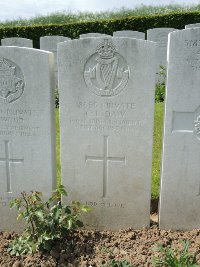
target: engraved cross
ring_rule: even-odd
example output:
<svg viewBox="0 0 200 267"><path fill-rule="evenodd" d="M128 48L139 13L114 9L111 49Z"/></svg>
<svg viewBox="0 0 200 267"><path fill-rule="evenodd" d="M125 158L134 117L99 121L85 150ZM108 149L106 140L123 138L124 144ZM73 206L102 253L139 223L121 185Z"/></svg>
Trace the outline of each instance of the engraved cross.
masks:
<svg viewBox="0 0 200 267"><path fill-rule="evenodd" d="M12 164L23 163L24 161L24 159L14 159L10 157L10 141L6 140L4 140L5 148L5 158L0 158L0 163L5 163L6 171L7 187L7 193L12 193L11 188L11 180L10 165Z"/></svg>
<svg viewBox="0 0 200 267"><path fill-rule="evenodd" d="M185 132L192 133L196 134L197 138L199 139L196 132L197 128L196 127L198 124L198 115L200 115L200 113L198 114L196 114L196 111L192 112L179 112L173 111L172 128L172 133L177 133L175 132L183 133Z"/></svg>
<svg viewBox="0 0 200 267"><path fill-rule="evenodd" d="M196 137L200 142L200 105L197 109L192 112L179 112L173 111L172 124L172 133L191 133L196 136ZM197 196L200 196L200 184L199 187L199 191Z"/></svg>
<svg viewBox="0 0 200 267"><path fill-rule="evenodd" d="M102 197L106 197L107 195L107 190L108 172L108 162L118 162L125 163L125 157L112 157L108 156L108 136L104 136L103 151L103 155L102 157L98 156L90 156L86 155L85 157L86 163L88 160L95 161L102 161L103 163L103 193Z"/></svg>
<svg viewBox="0 0 200 267"><path fill-rule="evenodd" d="M194 134L199 141L200 139L200 106L199 106L192 112L181 112L173 111L172 128L172 133L177 133L175 132L183 133L185 132Z"/></svg>

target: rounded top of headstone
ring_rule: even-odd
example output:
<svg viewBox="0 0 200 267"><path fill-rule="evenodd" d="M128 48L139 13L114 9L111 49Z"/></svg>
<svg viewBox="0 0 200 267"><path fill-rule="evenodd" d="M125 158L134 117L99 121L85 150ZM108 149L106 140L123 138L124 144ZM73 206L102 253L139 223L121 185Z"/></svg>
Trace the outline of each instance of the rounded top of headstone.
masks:
<svg viewBox="0 0 200 267"><path fill-rule="evenodd" d="M200 31L200 27L196 27L192 28L193 27L189 28L188 28L180 30L173 31L169 33L169 36L177 36L181 35L179 36L184 35L195 34L199 32Z"/></svg>
<svg viewBox="0 0 200 267"><path fill-rule="evenodd" d="M55 39L62 40L67 40L67 39L71 40L71 38L59 35L50 35L48 36L44 36L40 37L40 40L45 39L54 39L57 40Z"/></svg>
<svg viewBox="0 0 200 267"><path fill-rule="evenodd" d="M194 23L196 24L191 24L185 25L185 29L192 28L200 27L200 23Z"/></svg>
<svg viewBox="0 0 200 267"><path fill-rule="evenodd" d="M18 37L9 37L11 38L7 38L1 39L1 42L2 46L12 46L27 47L32 48L33 46L33 41L30 39Z"/></svg>
<svg viewBox="0 0 200 267"><path fill-rule="evenodd" d="M82 34L80 35L80 39L86 38L97 37L107 37L105 36L110 37L112 37L110 35L99 33L85 33L87 34Z"/></svg>
<svg viewBox="0 0 200 267"><path fill-rule="evenodd" d="M168 28L162 27L160 28L156 28L148 29L147 32L158 31L174 31L178 29L172 28Z"/></svg>
<svg viewBox="0 0 200 267"><path fill-rule="evenodd" d="M160 46L166 47L167 42L168 38L168 34L172 32L177 31L177 29L171 28L155 28L147 30L147 40L158 42Z"/></svg>
<svg viewBox="0 0 200 267"><path fill-rule="evenodd" d="M54 52L57 50L57 45L58 43L71 40L70 38L63 36L58 36L53 35L49 36L44 36L40 37L40 49Z"/></svg>
<svg viewBox="0 0 200 267"><path fill-rule="evenodd" d="M128 30L124 30L122 31L117 31L113 32L113 37L123 37L136 38L140 38L145 39L145 33L143 32Z"/></svg>
<svg viewBox="0 0 200 267"><path fill-rule="evenodd" d="M20 37L7 37L9 38L4 38L1 40L20 40L29 41L27 40L32 41L31 39Z"/></svg>

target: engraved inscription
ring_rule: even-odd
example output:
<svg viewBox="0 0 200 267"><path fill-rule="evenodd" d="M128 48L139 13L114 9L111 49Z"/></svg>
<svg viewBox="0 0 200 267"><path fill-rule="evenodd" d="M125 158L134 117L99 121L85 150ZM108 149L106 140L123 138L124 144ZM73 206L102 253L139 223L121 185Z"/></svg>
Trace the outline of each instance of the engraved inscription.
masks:
<svg viewBox="0 0 200 267"><path fill-rule="evenodd" d="M136 104L133 102L108 102L100 103L93 101L80 101L76 103L76 105L78 108L82 108L87 109L93 108L110 109L115 109L119 110L120 109L127 110L131 110L136 108Z"/></svg>
<svg viewBox="0 0 200 267"><path fill-rule="evenodd" d="M198 116L197 117L197 118L194 122L194 132L197 138L200 140L200 115Z"/></svg>
<svg viewBox="0 0 200 267"><path fill-rule="evenodd" d="M195 39L191 39L189 40L185 40L185 43L186 47L200 47L200 40Z"/></svg>
<svg viewBox="0 0 200 267"><path fill-rule="evenodd" d="M9 108L3 109L0 108L0 136L7 136L7 138L10 136L21 136L26 137L37 136L41 134L42 134L42 130L39 124L37 119L42 110L35 110L22 108L16 109ZM36 121L33 125L32 121Z"/></svg>
<svg viewBox="0 0 200 267"><path fill-rule="evenodd" d="M86 155L85 158L85 160L86 162L90 160L93 161L102 161L103 163L103 192L102 196L104 199L107 195L107 190L108 172L108 162L118 162L125 163L125 157L109 157L108 154L108 136L104 136L103 151L104 155L102 157L94 156L90 156Z"/></svg>
<svg viewBox="0 0 200 267"><path fill-rule="evenodd" d="M11 103L17 100L22 94L23 93L25 84L23 75L21 69L16 64L9 60L4 58L0 58L0 100L4 103Z"/></svg>
<svg viewBox="0 0 200 267"><path fill-rule="evenodd" d="M112 131L116 133L125 132L134 132L136 128L141 127L144 123L143 121L139 120L119 119L111 119L107 120L99 119L92 119L88 120L84 119L75 119L71 118L69 121L70 125L72 125L72 126L82 130L97 131L106 131L104 130Z"/></svg>
<svg viewBox="0 0 200 267"><path fill-rule="evenodd" d="M104 42L97 46L96 51L92 56L90 56L85 65L84 72L84 77L86 85L93 91L96 95L104 97L109 97L114 96L120 93L125 87L128 81L129 77L129 69L125 60L120 54L116 52L116 49L111 40L105 39Z"/></svg>
<svg viewBox="0 0 200 267"><path fill-rule="evenodd" d="M6 168L6 172L7 186L7 193L12 193L11 186L11 180L10 165L12 164L23 163L24 161L24 159L15 159L10 157L10 142L7 140L4 141L5 149L5 157L0 158L0 163L4 163Z"/></svg>
<svg viewBox="0 0 200 267"><path fill-rule="evenodd" d="M200 142L200 106L193 112L178 112L174 111L172 121L173 119L172 126L172 132L176 133L193 133ZM198 192L196 195L196 196L200 196L200 183L198 187Z"/></svg>
<svg viewBox="0 0 200 267"><path fill-rule="evenodd" d="M86 204L88 206L94 207L99 206L103 208L125 208L125 204L121 203L117 203L105 202L99 201L101 202L91 201L86 201L85 205Z"/></svg>
<svg viewBox="0 0 200 267"><path fill-rule="evenodd" d="M196 57L190 57L186 58L186 63L190 66L191 66L192 69L196 71L200 69L200 57L198 59L198 57L199 55L200 56L200 55L200 54L198 55L197 54Z"/></svg>
<svg viewBox="0 0 200 267"><path fill-rule="evenodd" d="M188 56L186 59L186 63L195 71L199 70L200 68L200 40L194 39L190 39L192 40L184 40L186 49L189 51L192 50L192 55Z"/></svg>
<svg viewBox="0 0 200 267"><path fill-rule="evenodd" d="M69 124L75 128L78 129L92 131L106 131L104 130L112 131L116 133L125 132L135 132L136 128L140 127L144 124L142 120L134 119L132 115L133 111L136 110L136 103L132 102L116 102L108 101L101 103L94 101L80 101L76 103L76 107L81 111L80 117L73 117L73 116L69 118Z"/></svg>

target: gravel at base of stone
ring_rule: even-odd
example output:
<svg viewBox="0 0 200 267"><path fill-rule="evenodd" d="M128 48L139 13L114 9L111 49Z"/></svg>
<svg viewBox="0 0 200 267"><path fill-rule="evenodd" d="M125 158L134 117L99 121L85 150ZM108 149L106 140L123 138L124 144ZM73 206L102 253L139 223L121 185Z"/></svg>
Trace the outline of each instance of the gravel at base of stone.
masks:
<svg viewBox="0 0 200 267"><path fill-rule="evenodd" d="M170 231L160 230L155 222L149 229L136 230L128 229L115 232L107 231L96 231L78 230L72 233L66 240L62 240L56 244L53 250L49 254L45 253L37 253L33 255L24 255L20 257L12 257L7 251L8 245L17 234L13 232L0 232L0 266L3 267L90 267L88 266L98 267L108 262L113 259L118 260L127 260L135 267L148 266L152 266L152 258L160 253L155 251L156 245L161 244L165 247L169 247L181 249L183 246L180 241L190 240L190 252L197 252L197 260L200 264L200 229L189 231Z"/></svg>

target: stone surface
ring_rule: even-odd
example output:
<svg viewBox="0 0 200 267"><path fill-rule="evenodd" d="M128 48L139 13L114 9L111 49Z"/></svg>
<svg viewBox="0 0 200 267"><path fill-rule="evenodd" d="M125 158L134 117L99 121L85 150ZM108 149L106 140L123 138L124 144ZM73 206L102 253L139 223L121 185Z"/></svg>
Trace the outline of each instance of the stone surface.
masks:
<svg viewBox="0 0 200 267"><path fill-rule="evenodd" d="M32 190L42 191L45 197L49 196L55 184L56 175L55 142L54 93L53 95L54 82L52 78L53 70L53 54L51 53L34 49L15 47L0 47L0 215L0 229L7 230L18 230L22 227L22 223L16 221L16 213L14 209L10 210L8 205L10 200L19 196L22 191L30 192Z"/></svg>
<svg viewBox="0 0 200 267"><path fill-rule="evenodd" d="M42 50L49 51L54 53L54 55L55 61L54 59L55 65L55 75L56 87L57 85L58 76L57 65L57 45L59 42L63 42L66 41L71 40L70 38L62 36L42 36L44 37L40 37L40 49Z"/></svg>
<svg viewBox="0 0 200 267"><path fill-rule="evenodd" d="M147 40L157 42L158 44L156 56L157 64L156 72L157 74L157 82L165 82L165 79L159 75L160 71L160 66L163 66L166 70L167 64L167 48L168 38L168 34L173 31L176 31L176 29L172 28L155 28L147 30Z"/></svg>
<svg viewBox="0 0 200 267"><path fill-rule="evenodd" d="M141 39L145 40L145 33L137 31L127 30L123 30L125 31L119 31L113 32L113 37L128 37L132 38Z"/></svg>
<svg viewBox="0 0 200 267"><path fill-rule="evenodd" d="M40 37L40 49L43 50L49 51L54 53L54 55L57 54L57 45L59 42L63 42L66 41L71 40L70 38L63 36L56 36L52 35L54 36L44 36Z"/></svg>
<svg viewBox="0 0 200 267"><path fill-rule="evenodd" d="M168 67L167 93L165 117L164 142L164 147L162 169L161 191L160 206L160 227L163 229L185 229L200 228L200 173L199 169L200 155L200 92L199 88L200 80L200 29L194 28L192 29L182 30L170 34L169 52L168 59L169 60Z"/></svg>
<svg viewBox="0 0 200 267"><path fill-rule="evenodd" d="M10 37L12 38L7 38L1 39L1 45L4 46L14 46L25 47L32 48L33 46L33 41L29 39L25 38L15 37Z"/></svg>
<svg viewBox="0 0 200 267"><path fill-rule="evenodd" d="M87 34L82 34L78 37L80 37L80 39L86 38L99 37L110 37L110 35L99 33L85 33Z"/></svg>
<svg viewBox="0 0 200 267"><path fill-rule="evenodd" d="M196 24L191 24L185 25L185 29L193 28L200 27L200 23L194 23Z"/></svg>
<svg viewBox="0 0 200 267"><path fill-rule="evenodd" d="M130 227L139 228L149 225L151 180L153 123L155 76L155 61L156 43L128 38L89 38L70 41L58 45L58 58L60 101L61 152L61 168L63 184L68 188L70 199L79 200L93 208L91 214L86 215L84 221L86 226L97 229L117 229Z"/></svg>

